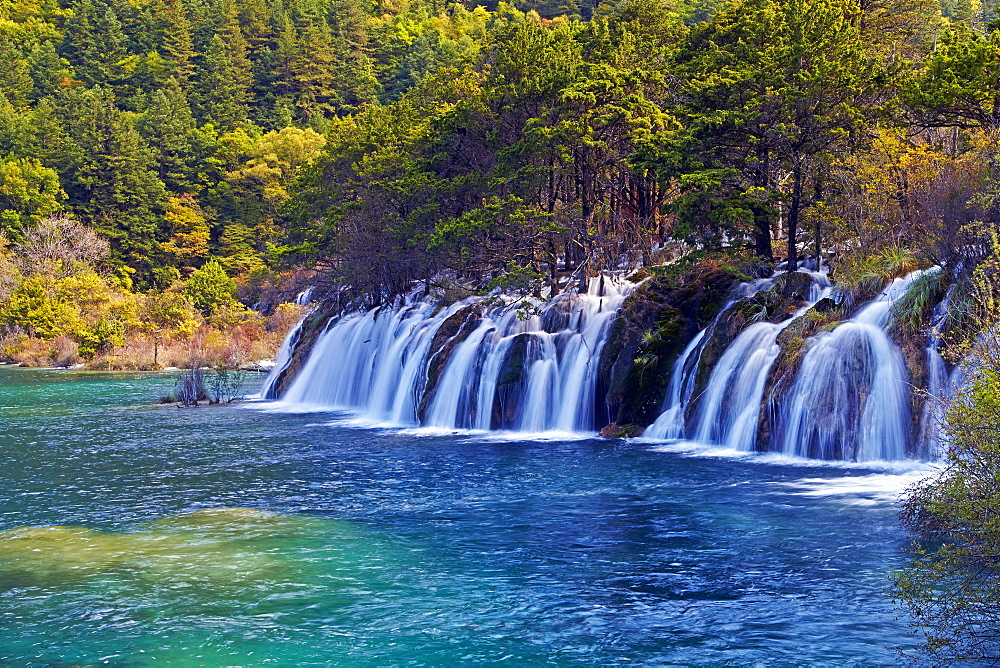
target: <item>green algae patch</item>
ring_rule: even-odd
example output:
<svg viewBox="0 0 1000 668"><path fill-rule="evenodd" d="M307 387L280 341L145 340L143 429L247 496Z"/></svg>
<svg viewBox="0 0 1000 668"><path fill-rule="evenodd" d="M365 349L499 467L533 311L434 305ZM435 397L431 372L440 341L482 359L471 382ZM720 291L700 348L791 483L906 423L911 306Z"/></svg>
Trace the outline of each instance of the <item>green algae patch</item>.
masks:
<svg viewBox="0 0 1000 668"><path fill-rule="evenodd" d="M132 580L148 580L178 588L191 586L238 587L256 582L284 580L292 574L292 562L276 548L299 536L315 534L318 529L351 538L354 529L345 523L291 516L246 508L219 508L198 511L152 521L136 532L104 532L76 526L25 527L0 532L0 577L8 584L40 585L104 574L113 574Z"/></svg>

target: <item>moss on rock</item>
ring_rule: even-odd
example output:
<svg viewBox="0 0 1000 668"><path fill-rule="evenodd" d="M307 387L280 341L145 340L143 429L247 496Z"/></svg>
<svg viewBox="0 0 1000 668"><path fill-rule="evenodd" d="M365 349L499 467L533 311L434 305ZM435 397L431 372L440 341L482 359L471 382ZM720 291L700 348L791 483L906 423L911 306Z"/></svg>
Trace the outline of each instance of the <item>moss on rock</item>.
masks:
<svg viewBox="0 0 1000 668"><path fill-rule="evenodd" d="M610 422L617 424L616 430L636 434L636 426L643 427L652 423L658 415L668 386L674 361L693 337L712 321L734 287L746 277L730 267L705 261L677 275L661 273L649 279L625 301L602 353L598 368L599 381L606 393Z"/></svg>

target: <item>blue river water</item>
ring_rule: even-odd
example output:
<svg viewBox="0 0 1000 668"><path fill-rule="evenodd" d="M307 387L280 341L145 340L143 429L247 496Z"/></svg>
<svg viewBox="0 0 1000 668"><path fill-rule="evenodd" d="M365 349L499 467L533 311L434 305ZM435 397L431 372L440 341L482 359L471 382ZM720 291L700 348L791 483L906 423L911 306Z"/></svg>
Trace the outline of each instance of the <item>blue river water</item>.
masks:
<svg viewBox="0 0 1000 668"><path fill-rule="evenodd" d="M472 434L425 433L349 426L337 414L274 412L250 404L182 409L155 402L174 382L169 374L112 374L0 368L0 663L171 665L862 665L899 663L897 648L911 645L906 620L887 595L888 575L905 560L893 499L900 486L920 473L903 466L876 468L842 467L751 457L726 456L631 441L589 438L532 440Z"/></svg>

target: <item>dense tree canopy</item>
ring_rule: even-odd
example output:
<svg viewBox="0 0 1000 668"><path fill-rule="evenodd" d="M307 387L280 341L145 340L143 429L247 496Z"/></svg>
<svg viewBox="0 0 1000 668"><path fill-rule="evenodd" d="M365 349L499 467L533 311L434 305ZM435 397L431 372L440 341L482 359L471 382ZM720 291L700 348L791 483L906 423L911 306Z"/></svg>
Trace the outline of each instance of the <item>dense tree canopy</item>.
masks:
<svg viewBox="0 0 1000 668"><path fill-rule="evenodd" d="M786 0L668 5L661 0L467 5L418 0L286 0L274 3L231 0L33 0L0 3L4 39L0 62L0 220L8 240L16 242L22 227L64 210L101 233L111 245L108 267L127 266L138 289L165 290L214 256L231 276L249 280L294 266L317 268L379 301L447 271L483 286L513 263L561 286L606 268L649 263L670 242L756 254L762 261L856 250L848 233L851 194L865 187L853 170L863 161L871 178L897 173L866 158L889 128L898 128L907 151L946 151L954 160L995 132L995 37L989 15L953 6L849 0ZM886 203L902 226L913 208L899 195Z"/></svg>
<svg viewBox="0 0 1000 668"><path fill-rule="evenodd" d="M281 272L303 267L378 302L445 275L482 287L512 268L560 290L604 269L642 266L694 249L750 254L761 267L807 255L848 258L877 243L909 247L930 262L969 256L969 224L992 224L996 119L996 38L990 12L917 0L776 0L669 4L662 0L449 4L427 0L134 0L2 0L0 12L0 226L11 253L26 228L55 213L66 213L100 234L111 248L100 269L129 278L132 290L169 291L213 259L238 283L245 299Z"/></svg>

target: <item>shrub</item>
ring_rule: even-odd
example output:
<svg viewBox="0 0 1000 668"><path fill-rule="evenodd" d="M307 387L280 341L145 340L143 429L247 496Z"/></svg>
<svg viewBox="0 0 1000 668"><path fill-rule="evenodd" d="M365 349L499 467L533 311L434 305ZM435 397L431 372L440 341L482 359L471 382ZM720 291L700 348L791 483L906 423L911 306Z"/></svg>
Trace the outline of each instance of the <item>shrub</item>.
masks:
<svg viewBox="0 0 1000 668"><path fill-rule="evenodd" d="M186 372L182 372L178 377L174 394L182 405L187 406L196 406L198 401L207 399L208 397L205 386L204 379L204 373L200 367L195 367Z"/></svg>
<svg viewBox="0 0 1000 668"><path fill-rule="evenodd" d="M202 267L193 273L187 282L183 290L190 299L194 307L206 316L211 316L222 308L232 306L235 302L236 283L226 273L217 260L211 260Z"/></svg>
<svg viewBox="0 0 1000 668"><path fill-rule="evenodd" d="M901 520L913 535L911 564L894 575L894 592L897 600L910 610L925 639L919 651L931 664L1000 662L1000 373L995 369L983 369L947 409L946 431L950 444L943 469L936 475L917 484L904 494Z"/></svg>
<svg viewBox="0 0 1000 668"><path fill-rule="evenodd" d="M900 247L890 246L871 253L860 250L846 254L837 261L833 276L840 285L849 290L866 293L876 293L891 280L906 275L919 268L922 264L911 250Z"/></svg>

